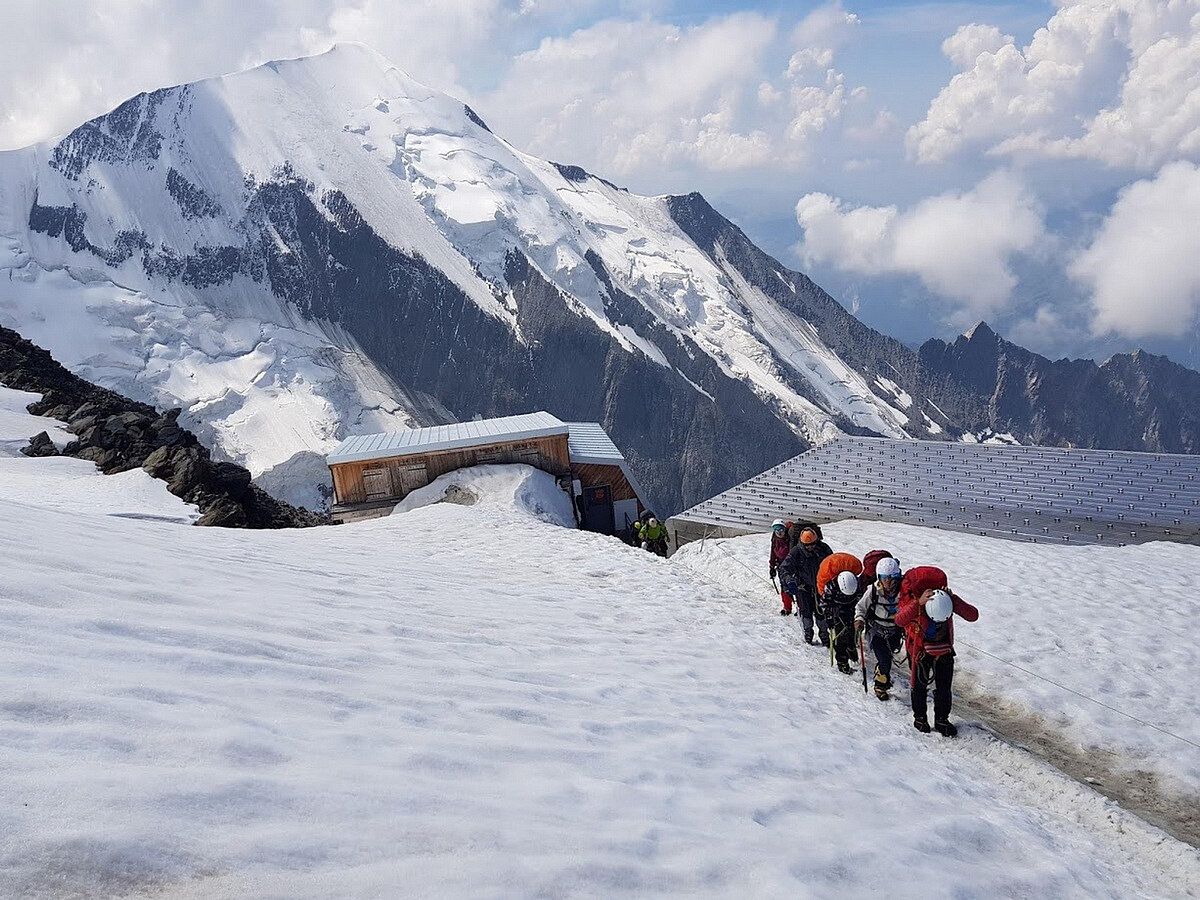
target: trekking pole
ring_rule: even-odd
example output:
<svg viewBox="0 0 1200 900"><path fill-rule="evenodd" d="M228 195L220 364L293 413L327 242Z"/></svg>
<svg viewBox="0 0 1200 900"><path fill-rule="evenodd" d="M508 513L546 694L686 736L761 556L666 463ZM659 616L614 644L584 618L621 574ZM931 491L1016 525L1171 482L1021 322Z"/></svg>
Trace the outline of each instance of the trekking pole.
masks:
<svg viewBox="0 0 1200 900"><path fill-rule="evenodd" d="M868 693L867 678L865 664L865 655L862 632L860 631L858 635L858 644L860 655L860 662L862 670L862 677L864 693Z"/></svg>
<svg viewBox="0 0 1200 900"><path fill-rule="evenodd" d="M835 664L835 652L834 648L837 640L838 631L831 626L828 627L829 643L830 665L832 668Z"/></svg>

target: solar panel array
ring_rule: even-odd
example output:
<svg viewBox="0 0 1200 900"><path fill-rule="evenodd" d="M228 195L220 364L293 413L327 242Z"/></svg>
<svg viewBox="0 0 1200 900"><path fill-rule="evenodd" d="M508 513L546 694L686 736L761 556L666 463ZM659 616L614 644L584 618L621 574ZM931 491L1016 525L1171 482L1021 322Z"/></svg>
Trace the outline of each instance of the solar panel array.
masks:
<svg viewBox="0 0 1200 900"><path fill-rule="evenodd" d="M1200 456L864 438L846 436L837 439L779 465L674 517L679 520L746 530L766 529L774 518L812 518L820 522L849 518L904 523L1023 541L1065 544L1105 544L1113 546L1163 540L1200 544Z"/></svg>

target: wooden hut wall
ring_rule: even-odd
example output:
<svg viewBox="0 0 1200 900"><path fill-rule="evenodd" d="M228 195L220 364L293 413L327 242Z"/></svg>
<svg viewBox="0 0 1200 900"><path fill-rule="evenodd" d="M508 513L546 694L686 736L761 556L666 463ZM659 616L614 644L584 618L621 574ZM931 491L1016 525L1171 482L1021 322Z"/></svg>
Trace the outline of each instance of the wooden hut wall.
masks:
<svg viewBox="0 0 1200 900"><path fill-rule="evenodd" d="M621 469L617 466L575 463L571 467L573 475L578 478L585 489L590 486L609 485L612 490L612 497L614 501L634 499L638 499L634 490Z"/></svg>
<svg viewBox="0 0 1200 900"><path fill-rule="evenodd" d="M481 464L527 463L557 476L568 474L570 469L567 435L552 436L362 461L331 465L336 503L352 504L384 499L401 499L413 490L426 485L446 472Z"/></svg>

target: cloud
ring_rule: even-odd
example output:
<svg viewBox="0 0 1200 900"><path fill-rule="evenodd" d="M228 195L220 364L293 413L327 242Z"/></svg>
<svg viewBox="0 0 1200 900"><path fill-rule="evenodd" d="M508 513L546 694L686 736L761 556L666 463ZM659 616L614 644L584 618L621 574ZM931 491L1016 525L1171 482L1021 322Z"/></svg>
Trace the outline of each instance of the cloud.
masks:
<svg viewBox="0 0 1200 900"><path fill-rule="evenodd" d="M490 60L489 53L502 52L508 35L520 35L562 18L570 4L539 1L539 9L523 9L520 0L421 0L401 4L379 0L258 0L209 0L195 5L149 0L4 0L0 8L0 141L5 146L19 146L65 132L87 118L104 113L137 92L243 69L272 59L320 52L338 40L360 40L370 44L418 79L451 90L458 83L463 60Z"/></svg>
<svg viewBox="0 0 1200 900"><path fill-rule="evenodd" d="M771 118L760 110L779 99L778 92L763 80L758 59L777 36L774 20L753 14L735 14L688 28L650 21L605 20L562 37L544 38L535 49L517 55L500 85L486 96L485 107L499 111L495 117L504 133L525 136L525 148L539 155L584 161L616 174L685 160L717 170L765 164L773 152L766 134L754 126L755 117Z"/></svg>
<svg viewBox="0 0 1200 900"><path fill-rule="evenodd" d="M1176 157L1200 158L1200 5L1196 0L1062 0L1060 7L1024 49L993 27L976 24L963 26L943 44L943 52L961 69L932 101L924 119L910 128L906 139L911 156L921 163L939 163L971 146L1001 154L1091 159L1110 165L1153 169Z"/></svg>
<svg viewBox="0 0 1200 900"><path fill-rule="evenodd" d="M942 47L943 53L962 70L973 68L981 54L996 54L1003 48L1014 43L1014 38L1010 35L1003 35L997 27L985 25L971 24L959 28L955 34L943 42Z"/></svg>
<svg viewBox="0 0 1200 900"><path fill-rule="evenodd" d="M1200 232L1200 167L1183 161L1167 165L1152 179L1138 181L1124 190L1088 247L1079 253L1068 266L1070 275L1089 289L1094 313L1092 328L1094 335L1113 333L1128 337L1173 336L1194 330L1200 315Z"/></svg>
<svg viewBox="0 0 1200 900"><path fill-rule="evenodd" d="M661 171L665 167L687 167L716 172L753 169L771 165L794 168L809 160L815 140L832 131L851 97L844 75L832 67L834 55L858 20L835 3L817 9L789 32L782 31L776 18L748 12L714 16L688 28L654 20L605 19L560 37L544 38L536 48L518 55L498 86L480 100L499 129L539 156L580 161L615 176Z"/></svg>
<svg viewBox="0 0 1200 900"><path fill-rule="evenodd" d="M896 206L851 208L829 195L814 193L800 198L795 213L805 235L798 249L808 264L829 263L844 271L869 276L904 274L917 277L929 290L951 302L955 319L968 324L1005 306L1017 281L1009 263L1016 254L1032 252L1045 235L1039 205L1018 178L1005 170L991 174L970 191L930 196L903 213Z"/></svg>

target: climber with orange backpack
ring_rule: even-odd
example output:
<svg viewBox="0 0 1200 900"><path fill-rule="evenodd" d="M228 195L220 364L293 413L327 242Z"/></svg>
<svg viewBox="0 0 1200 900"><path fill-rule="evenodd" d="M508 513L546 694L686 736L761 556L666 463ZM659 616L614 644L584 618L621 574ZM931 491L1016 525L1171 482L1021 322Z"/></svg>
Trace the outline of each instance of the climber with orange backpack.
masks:
<svg viewBox="0 0 1200 900"><path fill-rule="evenodd" d="M831 663L835 661L839 671L847 674L853 671L849 660L857 655L854 648L855 635L854 624L854 611L861 593L859 579L864 567L856 556L843 552L838 552L826 557L820 564L817 579L817 592L820 610L827 624L830 635Z"/></svg>

